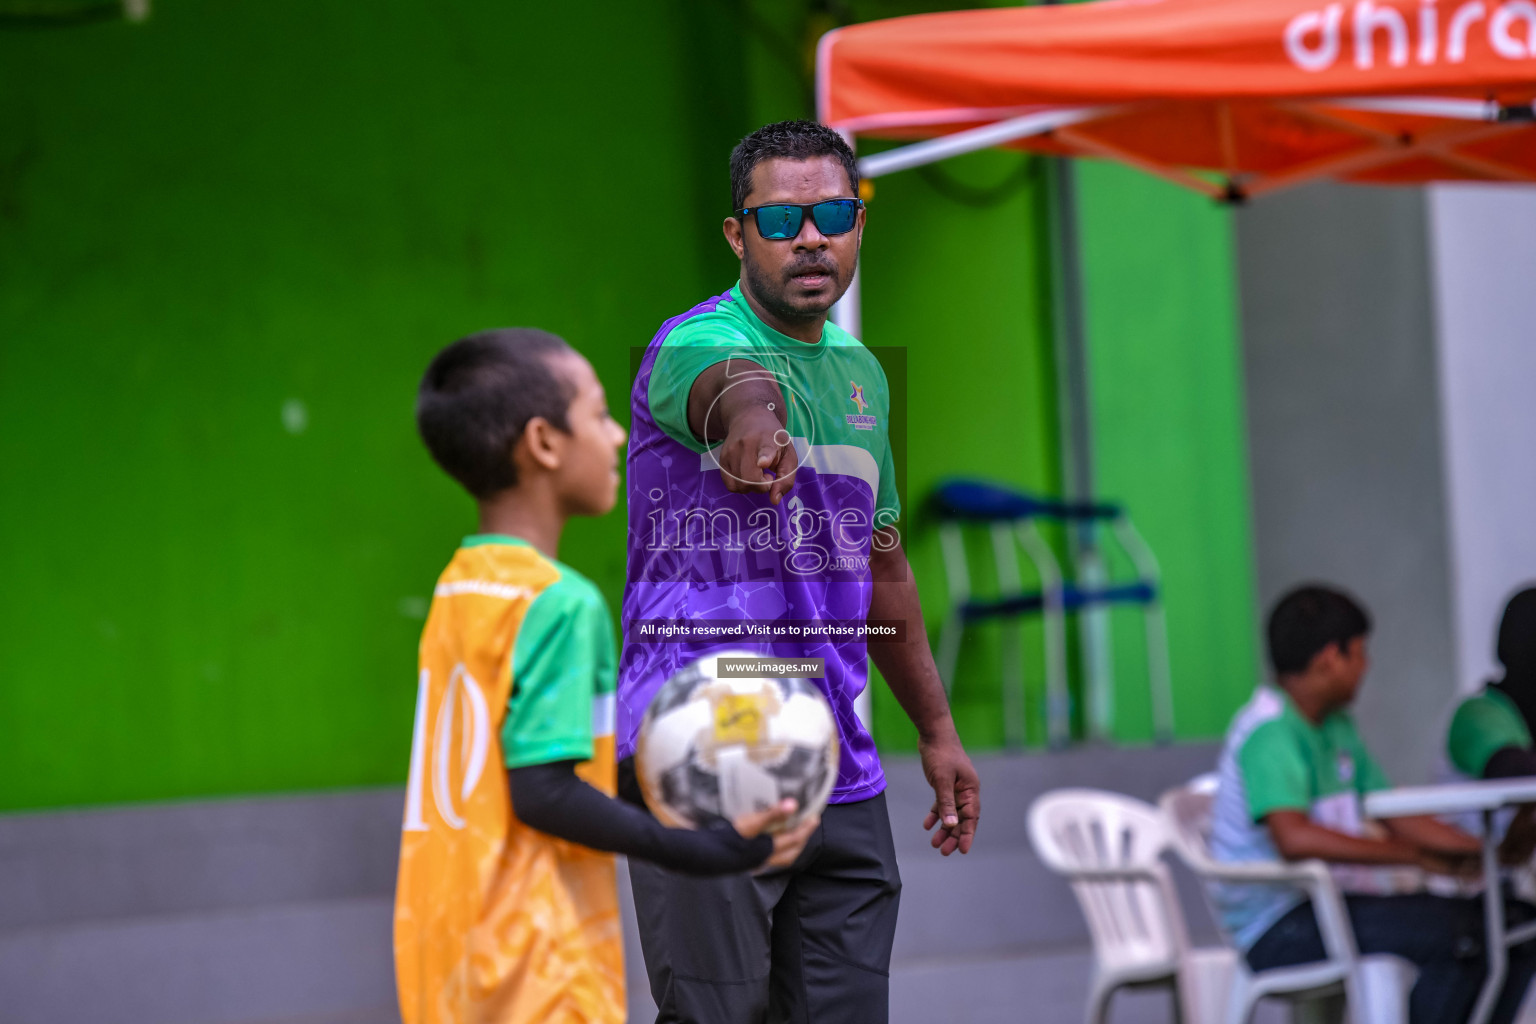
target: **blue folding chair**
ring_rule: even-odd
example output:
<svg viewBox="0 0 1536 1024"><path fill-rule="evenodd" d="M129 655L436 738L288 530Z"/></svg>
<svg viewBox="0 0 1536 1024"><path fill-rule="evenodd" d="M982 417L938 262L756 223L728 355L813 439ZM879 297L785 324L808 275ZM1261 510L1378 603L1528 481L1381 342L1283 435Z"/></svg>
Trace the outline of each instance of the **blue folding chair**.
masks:
<svg viewBox="0 0 1536 1024"><path fill-rule="evenodd" d="M1004 631L1003 682L1005 743L1022 747L1026 723L1022 627L1025 615L1040 614L1043 622L1047 736L1051 747L1061 748L1071 741L1070 702L1067 678L1065 617L1069 611L1097 619L1084 622L1085 664L1095 668L1088 680L1088 734L1094 740L1109 740L1113 725L1113 679L1107 611L1112 605L1137 605L1143 609L1154 732L1158 742L1169 742L1174 731L1165 619L1160 597L1160 573L1157 561L1120 504L1076 503L1038 497L980 480L956 479L941 483L931 498L939 518L941 542L951 609L942 627L936 661L947 689L951 687L966 626L986 621L1015 621L1017 628ZM1089 525L1106 524L1136 570L1136 579L1118 582L1104 580L1101 560L1080 560L1075 581L1066 581L1055 555L1038 530L1039 520ZM976 597L972 591L961 528L966 525L986 525L991 536L999 589L994 597ZM1039 590L1025 590L1018 552L1021 548L1038 576Z"/></svg>

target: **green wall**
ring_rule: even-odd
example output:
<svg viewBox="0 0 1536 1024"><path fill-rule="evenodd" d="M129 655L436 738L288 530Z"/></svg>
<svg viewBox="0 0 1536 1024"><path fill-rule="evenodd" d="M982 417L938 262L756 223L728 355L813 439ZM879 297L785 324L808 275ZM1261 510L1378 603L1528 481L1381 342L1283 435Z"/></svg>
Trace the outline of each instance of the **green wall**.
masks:
<svg viewBox="0 0 1536 1024"><path fill-rule="evenodd" d="M1257 628L1235 259L1230 211L1199 195L1119 165L1079 160L1077 172L1095 487L1100 496L1124 502L1162 566L1177 735L1186 738L1219 737L1258 679ZM1124 742L1151 739L1152 728L1140 613L1123 609L1113 614L1116 737Z"/></svg>
<svg viewBox="0 0 1536 1024"><path fill-rule="evenodd" d="M404 778L414 695L415 643L432 581L474 519L472 504L426 459L410 419L415 384L431 353L463 332L513 322L560 331L594 360L618 411L627 408L628 354L665 318L729 283L731 262L718 236L727 148L746 120L716 62L677 57L709 48L710 26L675 8L605 2L552 5L266 2L216 5L166 1L146 24L0 33L0 523L0 622L0 720L8 725L0 756L0 807L14 808L378 783ZM564 550L616 602L622 585L623 519L574 524ZM636 232L617 205L631 200L664 213Z"/></svg>
<svg viewBox="0 0 1536 1024"><path fill-rule="evenodd" d="M1258 678L1257 635L1236 275L1230 212L1202 197L1118 165L1079 160L1075 166L1094 482L1097 495L1124 503L1162 565L1177 737L1201 740L1219 736ZM990 152L954 159L933 170L901 172L877 181L863 259L863 338L869 345L907 346L909 371L908 518L903 527L930 634L935 640L947 608L942 566L934 524L921 514L921 501L937 480L950 475L979 475L1046 494L1062 492L1046 188L1015 153ZM955 719L967 744L984 749L1002 745L1000 624L983 624L968 631L951 693ZM1134 743L1152 739L1141 612L1123 608L1112 613L1116 741ZM1027 743L1044 743L1043 640L1038 622L1028 621L1024 633ZM912 749L916 736L888 690L874 689L876 735L883 749ZM968 565L978 594L995 585L991 545L980 530L967 531ZM1077 728L1082 728L1081 675L1074 624L1069 622L1069 662ZM946 6L909 4L902 11L859 9L861 17L883 17ZM1064 561L1067 547L1059 530L1045 533ZM1109 568L1124 577L1133 568L1116 556ZM864 153L889 147L865 140Z"/></svg>
<svg viewBox="0 0 1536 1024"><path fill-rule="evenodd" d="M630 354L662 320L731 282L734 264L719 234L729 145L763 119L806 112L794 57L811 33L802 7L749 3L635 5L602 0L548 7L385 0L367 6L287 0L228 6L165 0L146 24L0 33L0 522L1 720L0 809L349 786L403 779L414 696L414 649L432 580L474 518L472 505L424 456L409 416L415 385L429 356L453 337L491 325L536 324L562 333L593 359L617 413L626 417ZM1128 178L1083 195L1103 493L1128 499L1167 564L1182 726L1189 735L1215 732L1251 676L1246 517L1231 333L1231 296L1225 243L1207 210L1188 213L1200 259L1180 278L1155 232L1181 229L1184 208ZM1058 487L1041 187L1015 154L986 153L882 180L871 206L865 261L865 340L909 351L908 544L932 629L945 599L935 537L917 507L940 475L976 472L1044 491ZM965 651L954 701L963 736L978 749L999 744L996 627L980 628ZM623 517L573 523L563 554L617 602L622 585ZM912 733L882 688L875 703L882 746L909 747ZM1118 261L1141 261L1135 303L1117 299ZM1188 515L1203 464L1217 457L1238 461L1204 482L1204 513ZM638 233L622 211L635 201L663 213ZM1128 709L1123 734L1138 737L1145 718ZM1167 429L1144 464L1136 444Z"/></svg>
<svg viewBox="0 0 1536 1024"><path fill-rule="evenodd" d="M932 171L901 173L877 180L862 257L863 339L872 346L906 346L908 367L907 504L903 533L930 633L935 639L946 612L946 588L935 526L922 502L938 481L950 475L982 476L1046 494L1059 491L1048 269L1045 263L1044 184L1036 163L1020 154L990 151L957 158ZM987 624L968 630L952 691L952 707L963 738L974 747L995 748L1002 744L999 625ZM906 749L915 745L915 731L885 686L875 688L876 734L885 749ZM978 594L995 585L990 548L979 531L972 531L970 559ZM1038 622L1025 627L1026 651L1040 651ZM1039 671L1027 677L1033 707L1041 703ZM1037 715L1029 724L1032 738L1044 737Z"/></svg>
<svg viewBox="0 0 1536 1024"><path fill-rule="evenodd" d="M1124 504L1162 565L1177 736L1186 739L1218 737L1253 685L1257 664L1250 508L1230 213L1207 199L1117 165L1083 160L1075 164L1095 493ZM910 368L909 508L946 475L983 476L1049 495L1061 490L1044 190L1038 178L1017 178L1021 156L993 151L947 162L943 179L910 171L878 180L864 256L864 340L872 345L905 344ZM967 743L983 748L1002 745L1000 624L969 629L952 689L955 718ZM1135 744L1153 738L1141 611L1122 607L1112 612L1116 740ZM906 522L906 538L933 638L946 613L942 565L933 524L919 513ZM1027 743L1044 742L1043 640L1037 621L1024 628ZM875 690L877 735L886 749L910 749L916 735L887 690ZM982 530L967 530L968 563L978 594L995 587L991 547ZM1134 568L1110 546L1112 573L1127 578ZM1073 694L1081 698L1081 673L1071 629ZM1064 538L1047 531L1064 560Z"/></svg>

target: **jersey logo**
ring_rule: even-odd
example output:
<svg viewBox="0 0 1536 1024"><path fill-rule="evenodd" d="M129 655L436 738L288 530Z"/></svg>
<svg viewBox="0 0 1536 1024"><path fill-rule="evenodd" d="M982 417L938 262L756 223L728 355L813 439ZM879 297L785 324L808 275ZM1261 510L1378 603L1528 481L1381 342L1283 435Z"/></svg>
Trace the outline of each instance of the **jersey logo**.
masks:
<svg viewBox="0 0 1536 1024"><path fill-rule="evenodd" d="M1348 784L1353 782L1355 775L1355 766L1353 758L1346 752L1339 752L1336 765L1338 777L1341 782Z"/></svg>
<svg viewBox="0 0 1536 1024"><path fill-rule="evenodd" d="M865 399L863 387L856 382L850 381L852 389L849 399L859 410L857 414L846 414L845 418L846 424L856 430L871 431L875 429L877 421L875 416L865 414L865 410L872 404Z"/></svg>

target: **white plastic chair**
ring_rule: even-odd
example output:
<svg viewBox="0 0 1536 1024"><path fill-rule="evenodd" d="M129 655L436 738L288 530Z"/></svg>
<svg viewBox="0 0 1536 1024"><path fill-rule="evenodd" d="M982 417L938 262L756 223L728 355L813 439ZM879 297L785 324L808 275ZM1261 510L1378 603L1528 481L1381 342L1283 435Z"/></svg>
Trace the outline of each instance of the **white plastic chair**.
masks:
<svg viewBox="0 0 1536 1024"><path fill-rule="evenodd" d="M1086 1012L1087 1024L1104 1024L1112 996L1121 987L1173 986L1184 1024L1220 1024L1223 998L1238 958L1230 948L1192 950L1170 871L1161 856L1167 845L1166 827L1156 807L1123 795L1091 789L1061 789L1044 794L1032 804L1027 822L1034 849L1048 867L1067 878L1086 920L1094 944L1095 966Z"/></svg>
<svg viewBox="0 0 1536 1024"><path fill-rule="evenodd" d="M1344 994L1348 1014L1358 1024L1406 1024L1408 997L1418 970L1400 958L1384 955L1359 956L1346 909L1326 865L1322 861L1225 863L1214 860L1208 846L1211 809L1219 780L1215 774L1206 774L1165 793L1159 802L1167 827L1169 844L1188 868L1205 882L1287 883L1304 890L1314 907L1327 958L1318 962L1254 972L1234 949L1234 967L1224 1018L1227 1024L1248 1024L1259 1000L1275 996L1294 1002L1315 1001L1323 997Z"/></svg>

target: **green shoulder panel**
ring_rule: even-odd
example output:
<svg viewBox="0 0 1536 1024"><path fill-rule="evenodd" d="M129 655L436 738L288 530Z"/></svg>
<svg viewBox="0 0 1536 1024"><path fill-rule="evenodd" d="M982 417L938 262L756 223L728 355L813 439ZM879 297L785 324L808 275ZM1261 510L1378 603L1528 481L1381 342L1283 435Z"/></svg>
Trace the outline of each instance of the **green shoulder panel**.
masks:
<svg viewBox="0 0 1536 1024"><path fill-rule="evenodd" d="M1447 735L1447 755L1452 765L1461 773L1475 779L1481 778L1491 757L1504 747L1528 748L1532 746L1531 734L1518 710L1503 694L1493 690L1486 690L1461 702L1453 716Z"/></svg>
<svg viewBox="0 0 1536 1024"><path fill-rule="evenodd" d="M878 359L866 349L865 353L873 367L872 371L878 380L878 392L875 399L880 425L880 447L877 458L879 469L879 486L875 497L877 510L888 510L894 518L889 521L893 523L901 517L902 511L897 484L897 477L892 444L889 437L890 403L889 384L883 368Z"/></svg>
<svg viewBox="0 0 1536 1024"><path fill-rule="evenodd" d="M593 702L596 695L613 692L615 661L611 621L600 593L588 579L560 564L561 578L543 590L531 603L514 642L512 665L512 690L501 739L508 768L566 760L588 761L593 755Z"/></svg>
<svg viewBox="0 0 1536 1024"><path fill-rule="evenodd" d="M1286 718L1282 716L1265 722L1254 729L1238 752L1237 759L1242 776L1251 820L1258 821L1275 810L1309 811L1315 798L1313 790L1314 766L1310 764L1306 746Z"/></svg>
<svg viewBox="0 0 1536 1024"><path fill-rule="evenodd" d="M759 346L734 317L716 311L694 317L672 330L662 342L654 362L647 392L647 398L653 418L670 437L694 451L703 452L708 448L689 429L687 409L689 394L695 380L706 369L735 355L755 352Z"/></svg>

